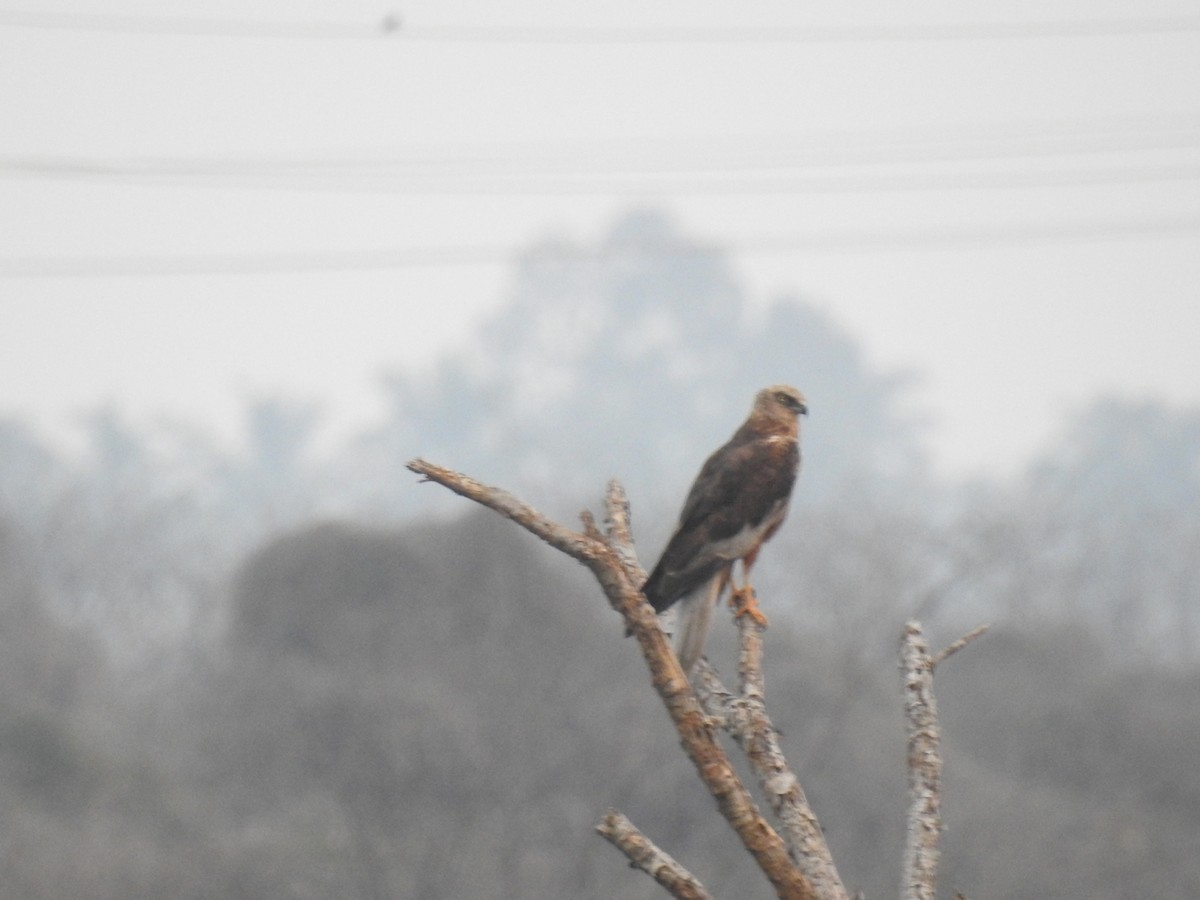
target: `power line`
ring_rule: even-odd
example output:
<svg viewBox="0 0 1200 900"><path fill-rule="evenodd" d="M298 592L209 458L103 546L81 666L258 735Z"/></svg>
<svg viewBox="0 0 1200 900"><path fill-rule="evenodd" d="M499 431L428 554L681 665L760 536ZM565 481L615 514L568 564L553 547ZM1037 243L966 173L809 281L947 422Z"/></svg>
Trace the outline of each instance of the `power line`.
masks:
<svg viewBox="0 0 1200 900"><path fill-rule="evenodd" d="M1200 181L1200 164L1174 164L1066 167L1049 170L849 173L816 176L763 174L705 175L689 172L650 176L538 176L398 178L383 176L344 176L337 178L278 176L256 176L250 181L235 175L198 177L112 171L97 175L86 170L54 167L43 170L40 164L31 164L30 173L143 186L224 189L242 189L341 193L398 194L412 196L576 196L599 195L748 196L763 194L834 194L1016 189L1025 188L1064 188Z"/></svg>
<svg viewBox="0 0 1200 900"><path fill-rule="evenodd" d="M727 192L755 191L765 182L786 190L928 189L943 186L1049 185L1194 178L1195 166L1169 159L1080 163L1080 157L1193 150L1200 148L1200 117L1188 116L957 127L936 132L877 132L705 138L677 140L471 146L467 145L336 157L311 155L99 158L50 156L0 157L0 176L113 180L130 183L329 190L343 189L421 193L583 193L595 191L658 189ZM978 172L979 165L1052 160L1059 168ZM942 163L970 164L976 170L960 171L930 167ZM905 170L881 172L870 169L899 166Z"/></svg>
<svg viewBox="0 0 1200 900"><path fill-rule="evenodd" d="M628 246L599 252L567 247L516 247L496 245L471 245L397 248L367 251L88 257L50 257L0 260L0 278L34 278L209 276L290 274L505 264L528 252L539 258L590 261L626 256L672 257L719 251L750 254L927 250L957 247L989 247L1048 242L1159 238L1200 231L1200 215L1174 216L1109 222L1085 221L972 227L944 227L866 230L749 238L723 243Z"/></svg>
<svg viewBox="0 0 1200 900"><path fill-rule="evenodd" d="M282 274L496 264L510 261L516 251L511 248L482 245L455 247L400 248L374 251L315 252L243 254L139 255L119 257L66 257L0 261L0 277L115 277Z"/></svg>
<svg viewBox="0 0 1200 900"><path fill-rule="evenodd" d="M1129 36L1194 32L1200 30L1200 16L1144 16L1115 19L1086 18L1005 22L772 26L741 27L633 26L408 25L393 11L372 22L275 21L205 16L201 17L118 14L53 13L9 10L0 12L0 25L28 28L161 35L292 39L377 40L386 39L398 42L450 43L627 45L632 44L760 44L905 42Z"/></svg>
<svg viewBox="0 0 1200 900"><path fill-rule="evenodd" d="M326 40L353 39L384 39L396 32L394 17L385 17L373 23L276 21L209 17L109 14L55 13L0 10L0 26L52 30L179 36Z"/></svg>
<svg viewBox="0 0 1200 900"><path fill-rule="evenodd" d="M1074 38L1190 32L1200 30L1200 17L1146 17L1107 21L1085 19L1046 21L979 23L957 23L758 27L589 27L567 28L431 26L405 32L413 40L452 42L591 44L783 44L816 43L936 42L945 41L1050 38Z"/></svg>

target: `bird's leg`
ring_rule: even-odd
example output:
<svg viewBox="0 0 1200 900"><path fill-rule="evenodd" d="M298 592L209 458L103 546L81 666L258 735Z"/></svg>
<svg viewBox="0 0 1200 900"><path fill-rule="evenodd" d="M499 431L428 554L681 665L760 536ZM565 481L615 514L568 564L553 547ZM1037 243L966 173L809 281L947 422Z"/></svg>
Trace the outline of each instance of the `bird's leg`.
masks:
<svg viewBox="0 0 1200 900"><path fill-rule="evenodd" d="M729 565L719 575L714 601L714 605L719 602L719 599L727 586L732 591L736 589L733 578L733 566Z"/></svg>
<svg viewBox="0 0 1200 900"><path fill-rule="evenodd" d="M739 587L734 583L731 574L731 590L729 603L734 612L734 618L740 618L748 615L759 627L766 628L769 622L758 606L755 592L750 582L750 570L757 555L757 548L742 559L744 584Z"/></svg>

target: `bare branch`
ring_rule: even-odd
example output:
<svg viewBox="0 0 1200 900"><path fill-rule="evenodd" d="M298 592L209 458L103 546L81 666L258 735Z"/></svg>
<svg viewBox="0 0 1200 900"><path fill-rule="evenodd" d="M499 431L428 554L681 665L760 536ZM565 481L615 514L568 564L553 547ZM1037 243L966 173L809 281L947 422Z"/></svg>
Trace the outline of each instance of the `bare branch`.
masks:
<svg viewBox="0 0 1200 900"><path fill-rule="evenodd" d="M815 894L823 900L847 900L847 893L838 873L818 821L797 778L789 767L778 740L778 732L768 716L765 704L765 682L762 666L763 650L762 627L748 616L740 616L738 620L740 643L738 671L740 696L735 697L726 690L705 660L693 669L698 693L708 712L717 719L743 750L757 778L761 790L781 824L792 858L811 883Z"/></svg>
<svg viewBox="0 0 1200 900"><path fill-rule="evenodd" d="M902 639L901 656L907 736L910 804L908 816L902 887L903 900L935 900L937 875L940 854L939 843L941 831L940 798L942 762L940 751L940 731L932 685L934 664L919 622L911 621L905 624Z"/></svg>
<svg viewBox="0 0 1200 900"><path fill-rule="evenodd" d="M969 632L948 646L933 658L932 665L935 669L949 657L961 650L973 641L984 634L992 627L990 623L978 627Z"/></svg>
<svg viewBox="0 0 1200 900"><path fill-rule="evenodd" d="M580 513L581 522L583 526L585 536L596 541L604 541L604 536L597 527L594 517L590 511L585 510Z"/></svg>
<svg viewBox="0 0 1200 900"><path fill-rule="evenodd" d="M784 841L765 820L711 730L710 724L659 625L655 613L640 590L642 579L631 579L625 560L608 539L575 532L551 520L503 490L491 488L457 472L417 459L410 462L407 468L509 518L559 550L581 562L592 571L613 608L622 615L631 633L636 637L650 671L651 680L672 719L685 750L722 813L769 880L779 897L806 900L817 896L807 878L793 864ZM620 529L622 492L610 486L609 519L613 530Z"/></svg>
<svg viewBox="0 0 1200 900"><path fill-rule="evenodd" d="M697 696L713 724L732 734L732 727L729 722L738 701L737 697L724 686L716 672L706 658L701 657L694 666L691 673Z"/></svg>
<svg viewBox="0 0 1200 900"><path fill-rule="evenodd" d="M940 855L941 815L941 775L942 769L940 724L933 689L933 675L938 664L965 647L988 630L990 625L980 626L957 640L935 656L931 655L920 624L910 620L905 626L902 637L900 665L903 677L908 754L910 805L908 814L902 897L906 900L935 900Z"/></svg>
<svg viewBox="0 0 1200 900"><path fill-rule="evenodd" d="M597 832L620 850L629 858L631 865L647 873L673 896L682 900L712 900L711 896L699 881L672 857L659 848L639 831L628 818L615 810L610 810L596 827Z"/></svg>
<svg viewBox="0 0 1200 900"><path fill-rule="evenodd" d="M543 516L534 509L503 489L485 485L461 473L415 458L406 465L408 469L423 476L425 481L433 481L512 520L560 551L586 564L591 557L602 549L593 539L565 527Z"/></svg>
<svg viewBox="0 0 1200 900"><path fill-rule="evenodd" d="M734 617L739 631L738 688L743 698L758 700L761 704L765 699L765 679L762 668L763 656L763 627L748 614Z"/></svg>
<svg viewBox="0 0 1200 900"><path fill-rule="evenodd" d="M778 740L779 733L767 713L765 698L765 678L763 672L763 627L750 616L737 617L739 631L739 686L746 715L746 736L738 741L743 748L773 811L780 821L793 858L811 882L818 896L826 900L846 900L847 893L838 873L817 818L810 805L799 781L790 768Z"/></svg>
<svg viewBox="0 0 1200 900"><path fill-rule="evenodd" d="M633 584L642 585L646 579L646 573L637 558L632 535L632 527L629 503L622 485L615 478L609 481L605 499L606 516L605 520L606 534L610 545L621 561L627 576Z"/></svg>

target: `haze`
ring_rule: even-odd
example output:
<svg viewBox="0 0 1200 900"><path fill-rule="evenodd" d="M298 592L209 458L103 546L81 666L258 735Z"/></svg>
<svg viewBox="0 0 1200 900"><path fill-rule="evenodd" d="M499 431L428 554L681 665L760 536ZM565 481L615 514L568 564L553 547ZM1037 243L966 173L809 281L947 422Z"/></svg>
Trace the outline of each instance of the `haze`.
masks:
<svg viewBox="0 0 1200 900"><path fill-rule="evenodd" d="M602 11L555 4L411 4L397 10L366 3L175 4L166 19L154 3L39 3L37 14L0 13L0 245L0 413L29 420L65 447L78 442L80 415L105 405L143 422L165 416L235 440L247 401L273 395L320 402L330 447L378 421L383 372L419 372L475 341L480 320L503 303L514 277L512 255L548 236L594 243L631 209L662 209L693 239L728 251L752 312L783 291L818 307L856 339L877 371L916 373L908 403L930 423L923 440L940 474L1011 474L1056 435L1063 417L1100 395L1157 399L1182 408L1200 403L1195 347L1200 328L1200 55L1193 7L1178 2L1096 18L1091 4L967 11L948 3L901 11L885 5L808 7L802 18L787 4L606 4Z"/></svg>

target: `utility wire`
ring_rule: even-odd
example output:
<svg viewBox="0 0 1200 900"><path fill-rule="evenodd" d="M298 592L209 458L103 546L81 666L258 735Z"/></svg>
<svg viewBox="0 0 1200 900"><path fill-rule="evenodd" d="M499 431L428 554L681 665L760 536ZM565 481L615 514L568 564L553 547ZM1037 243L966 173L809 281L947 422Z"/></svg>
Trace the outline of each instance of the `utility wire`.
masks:
<svg viewBox="0 0 1200 900"><path fill-rule="evenodd" d="M1023 225L913 228L749 238L724 243L627 246L598 252L562 246L523 248L494 245L471 245L399 248L369 251L88 257L52 257L0 260L0 278L33 278L212 276L283 274L505 264L523 255L538 259L559 258L565 261L593 261L624 257L671 257L717 252L753 254L784 254L807 252L903 251L963 247L989 247L1049 242L1160 238L1200 231L1200 214L1134 220L1098 222L1094 220Z"/></svg>
<svg viewBox="0 0 1200 900"><path fill-rule="evenodd" d="M983 23L958 23L758 27L587 27L565 28L438 26L411 29L410 39L442 42L592 44L761 44L923 42L974 40L1101 37L1190 32L1200 30L1200 16L1144 17L1108 21L1089 19Z"/></svg>
<svg viewBox="0 0 1200 900"><path fill-rule="evenodd" d="M200 17L121 14L53 13L0 9L0 26L46 29L161 35L299 39L388 39L400 42L450 43L627 45L632 44L767 44L942 41L1127 36L1200 32L1200 16L1143 16L1114 19L1086 18L1005 22L726 27L585 26L453 25L407 25L399 14L392 11L372 22L275 21L205 16Z"/></svg>
<svg viewBox="0 0 1200 900"><path fill-rule="evenodd" d="M141 177L376 176L407 177L605 176L609 175L764 174L793 170L821 170L887 166L927 167L933 163L988 164L1016 160L1057 160L1068 157L1189 150L1200 147L1200 129L1171 133L1132 133L1099 141L1071 138L1054 141L1036 140L997 142L990 145L921 144L887 147L849 143L840 147L748 147L733 154L707 148L701 140L689 147L606 152L600 148L575 155L531 148L525 153L433 158L420 156L301 157L277 156L251 157L160 157L100 158L60 156L0 156L0 174Z"/></svg>
<svg viewBox="0 0 1200 900"><path fill-rule="evenodd" d="M104 173L31 164L29 174L138 186L302 192L387 194L413 196L586 196L593 195L748 196L764 194L832 194L1062 188L1200 181L1200 162L1137 165L1065 167L1048 170L851 173L814 176L777 174L705 175L689 172L646 177L630 175L602 176L392 177L384 175L298 176L177 175L113 171Z"/></svg>
<svg viewBox="0 0 1200 900"><path fill-rule="evenodd" d="M566 193L654 187L725 192L754 191L753 181L768 180L790 190L868 190L877 185L908 189L935 187L942 178L950 185L1067 184L1190 178L1195 167L1171 159L1111 160L1081 164L1081 157L1134 153L1165 153L1200 149L1200 116L1167 118L1026 124L953 129L931 134L892 132L706 138L665 142L646 140L582 144L532 144L478 147L462 146L335 157L317 156L106 158L38 156L0 156L0 176L113 180L129 182L330 190L342 188L427 193ZM1054 161L1058 171L1033 167L999 172L978 171L981 164L1000 164ZM969 164L977 171L953 171L940 163ZM906 167L890 172L869 171L881 167Z"/></svg>
<svg viewBox="0 0 1200 900"><path fill-rule="evenodd" d="M373 23L275 21L233 18L118 14L51 13L14 10L0 10L0 26L36 29L128 34L213 37L327 40L364 39L380 40L395 34L398 20L389 15Z"/></svg>

